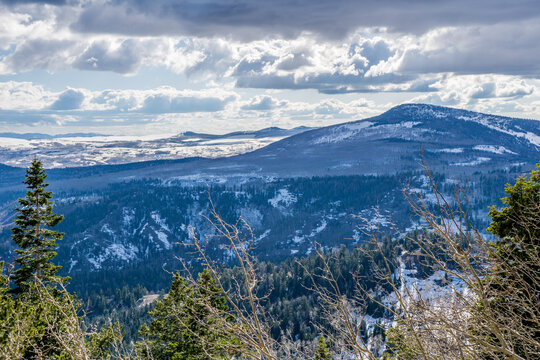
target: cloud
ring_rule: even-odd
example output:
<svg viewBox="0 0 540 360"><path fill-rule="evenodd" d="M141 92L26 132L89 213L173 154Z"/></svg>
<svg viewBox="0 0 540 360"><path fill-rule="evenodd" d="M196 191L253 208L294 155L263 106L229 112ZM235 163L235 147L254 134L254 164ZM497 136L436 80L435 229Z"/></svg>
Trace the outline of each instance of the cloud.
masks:
<svg viewBox="0 0 540 360"><path fill-rule="evenodd" d="M409 73L433 73L450 72L458 74L496 74L517 75L537 77L540 72L540 63L536 60L540 55L540 44L537 37L540 32L540 23L538 19L516 23L510 23L494 24L483 26L459 27L435 29L418 38L417 45L404 50L398 71Z"/></svg>
<svg viewBox="0 0 540 360"><path fill-rule="evenodd" d="M50 107L51 110L76 110L80 108L86 96L82 92L73 89L69 89L62 93L54 103Z"/></svg>
<svg viewBox="0 0 540 360"><path fill-rule="evenodd" d="M0 82L0 109L25 111L30 110L56 111L60 110L64 112L69 111L82 110L95 113L106 113L109 117L116 113L147 114L178 113L209 112L215 112L223 110L226 105L239 99L236 93L219 89L207 89L195 91L191 90L178 90L174 88L165 86L147 90L111 90L93 91L85 89L68 89L59 93L48 91L41 86L26 82L10 82L4 83Z"/></svg>
<svg viewBox="0 0 540 360"><path fill-rule="evenodd" d="M435 1L420 0L404 2L400 0L381 1L367 0L360 3L355 0L342 0L331 2L324 0L301 0L297 1L279 0L262 2L254 0L221 1L167 0L120 0L112 2L92 2L84 7L80 16L72 27L78 31L94 33L114 33L126 35L184 35L201 37L230 36L239 39L249 40L266 38L270 34L277 34L286 38L294 38L306 31L334 39L342 38L359 27L384 27L396 32L403 32L420 34L434 27L449 26L462 26L528 19L538 16L540 9L538 2L531 0L518 0L510 2L502 0L459 0L443 3Z"/></svg>
<svg viewBox="0 0 540 360"><path fill-rule="evenodd" d="M517 101L530 96L534 96L536 92L536 86L522 79L510 76L498 75L453 75L444 78L433 84L433 89L437 91L430 94L418 96L410 101L413 102L422 102L446 106L452 106L471 109L471 110L495 113L497 109L502 112L508 112L521 106Z"/></svg>
<svg viewBox="0 0 540 360"><path fill-rule="evenodd" d="M180 113L203 112L214 112L223 110L226 104L232 100L232 98L221 99L216 97L201 97L179 96L157 95L152 95L145 99L145 100L140 112L157 114L160 113Z"/></svg>
<svg viewBox="0 0 540 360"><path fill-rule="evenodd" d="M178 113L213 112L217 112L222 110L230 103L238 99L238 95L232 92L215 89L208 89L196 91L188 90L180 90L170 87L165 86L149 90L108 90L93 92L88 102L87 109L98 112L103 111L111 113L126 113L155 114Z"/></svg>
<svg viewBox="0 0 540 360"><path fill-rule="evenodd" d="M68 2L65 0L1 0L0 3L2 3L10 5L31 4L33 3L40 4L62 5L64 5Z"/></svg>
<svg viewBox="0 0 540 360"><path fill-rule="evenodd" d="M275 98L270 96L265 95L263 96L257 96L253 98L246 104L241 107L242 110L248 110L265 111L274 109L278 107L285 106L287 102L279 100Z"/></svg>
<svg viewBox="0 0 540 360"><path fill-rule="evenodd" d="M30 82L21 82L9 81L7 82L0 82L0 109L7 110L35 110L44 108L54 101L56 95L47 91L40 85L36 85Z"/></svg>
<svg viewBox="0 0 540 360"><path fill-rule="evenodd" d="M462 9L454 4L418 0L404 4L395 0L385 3L366 1L360 7L356 1L343 0L337 5L318 0L256 4L249 0L218 2L211 1L129 0L104 1L90 0L81 5L74 1L61 7L33 5L9 6L0 18L6 24L0 37L0 47L8 50L5 56L0 55L0 73L17 73L39 69L54 72L66 70L105 71L134 75L142 68L157 67L185 75L192 81L234 81L239 88L272 89L314 89L326 94L396 91L432 91L431 84L421 76L447 73L462 74L504 74L536 78L540 72L540 43L536 40L540 29L540 5L530 1L505 2L494 0L486 8L487 0L470 0ZM341 25L348 29L337 36L320 36ZM281 18L287 13L297 15L293 17Z"/></svg>
<svg viewBox="0 0 540 360"><path fill-rule="evenodd" d="M19 72L40 69L56 71L66 68L66 60L65 53L78 46L75 41L65 40L30 39L19 44L13 53L9 54L4 60L4 66L11 71Z"/></svg>
<svg viewBox="0 0 540 360"><path fill-rule="evenodd" d="M107 71L111 71L119 73L130 73L137 69L141 61L142 49L138 47L136 40L125 40L116 48L112 48L110 43L104 41L92 43L73 63L74 68L82 70Z"/></svg>

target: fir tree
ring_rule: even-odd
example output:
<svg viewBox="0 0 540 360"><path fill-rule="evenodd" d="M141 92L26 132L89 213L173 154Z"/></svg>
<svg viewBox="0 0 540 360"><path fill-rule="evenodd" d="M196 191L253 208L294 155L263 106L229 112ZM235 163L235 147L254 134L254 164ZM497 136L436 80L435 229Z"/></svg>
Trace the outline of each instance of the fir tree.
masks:
<svg viewBox="0 0 540 360"><path fill-rule="evenodd" d="M153 319L149 327L144 324L141 328L140 334L145 339L137 344L138 354L144 359L180 359L191 360L214 359L227 359L239 352L240 346L238 339L233 334L229 332L225 323L234 321L234 317L229 312L225 299L218 288L209 270L205 270L199 276L197 284L191 284L178 274L175 275L171 288L167 296L158 302L155 307L150 313Z"/></svg>
<svg viewBox="0 0 540 360"><path fill-rule="evenodd" d="M499 237L498 241L490 244L493 249L491 255L494 259L489 275L483 281L489 295L488 309L481 306L475 311L488 311L496 316L502 336L512 339L507 342L512 351L522 357L529 359L531 354L540 355L537 341L540 337L540 308L539 304L540 292L540 170L532 171L529 178L523 176L517 179L515 185L507 185L505 191L509 195L501 200L507 206L498 210L494 205L489 213L493 221L487 230ZM486 340L500 346L501 341L489 330L486 335ZM515 334L527 334L527 339L523 339ZM480 322L480 315L474 318ZM540 169L540 163L536 166Z"/></svg>
<svg viewBox="0 0 540 360"><path fill-rule="evenodd" d="M315 353L314 360L331 360L331 356L330 351L326 343L323 335L320 335L319 338L317 348Z"/></svg>
<svg viewBox="0 0 540 360"><path fill-rule="evenodd" d="M20 294L28 291L30 282L37 280L45 284L52 281L56 282L66 280L57 276L56 273L60 267L53 264L52 260L56 255L56 241L62 239L63 233L51 229L63 221L63 216L54 214L52 207L52 192L45 190L49 184L45 183L46 175L41 162L35 157L26 173L24 183L27 188L26 197L19 199L20 207L16 209L17 213L15 222L16 226L12 230L12 238L19 247L15 251L18 256L15 260L17 266L13 279L15 286L11 292L15 294Z"/></svg>

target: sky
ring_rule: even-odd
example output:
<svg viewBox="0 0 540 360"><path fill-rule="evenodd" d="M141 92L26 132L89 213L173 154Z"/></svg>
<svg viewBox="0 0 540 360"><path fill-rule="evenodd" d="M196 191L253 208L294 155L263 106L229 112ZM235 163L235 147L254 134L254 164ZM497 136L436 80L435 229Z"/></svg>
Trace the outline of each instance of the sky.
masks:
<svg viewBox="0 0 540 360"><path fill-rule="evenodd" d="M185 131L221 133L270 127L322 126L374 116L402 103L419 102L540 120L540 0L263 0L0 0L0 132L39 132L53 134L80 132L121 135L175 134Z"/></svg>

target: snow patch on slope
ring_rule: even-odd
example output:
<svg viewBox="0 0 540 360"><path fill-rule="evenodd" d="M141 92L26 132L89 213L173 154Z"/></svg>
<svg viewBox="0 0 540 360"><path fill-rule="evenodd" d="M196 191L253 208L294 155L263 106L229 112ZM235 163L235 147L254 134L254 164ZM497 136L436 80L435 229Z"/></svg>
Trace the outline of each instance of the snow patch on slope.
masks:
<svg viewBox="0 0 540 360"><path fill-rule="evenodd" d="M275 208L279 208L283 206L287 207L297 202L297 197L289 192L289 190L285 188L283 188L278 190L276 194L273 198L268 200L269 203Z"/></svg>
<svg viewBox="0 0 540 360"><path fill-rule="evenodd" d="M450 153L463 153L464 149L462 148L443 148L441 149L435 150L435 152Z"/></svg>
<svg viewBox="0 0 540 360"><path fill-rule="evenodd" d="M154 211L151 214L151 218L163 229L169 232L171 231L165 222L161 217L159 213L160 212Z"/></svg>
<svg viewBox="0 0 540 360"><path fill-rule="evenodd" d="M463 162L459 162L451 164L451 165L458 166L475 166L486 162L491 160L491 158L485 157L479 157L474 160Z"/></svg>
<svg viewBox="0 0 540 360"><path fill-rule="evenodd" d="M168 239L168 237L164 232L160 231L155 231L155 233L159 240L163 245L165 249L169 250L172 246Z"/></svg>
<svg viewBox="0 0 540 360"><path fill-rule="evenodd" d="M535 146L540 147L540 136L536 134L529 132L521 132L509 129L503 126L505 124L503 119L492 116L488 116L480 114L476 115L470 116L458 116L457 118L461 120L467 121L471 121L476 122L484 126L493 130L517 137L526 139L530 143Z"/></svg>
<svg viewBox="0 0 540 360"><path fill-rule="evenodd" d="M113 243L106 247L104 251L100 255L96 256L88 255L88 260L93 266L97 270L101 269L103 262L107 260L118 260L127 262L133 260L137 258L138 250L133 244L129 244L125 245L117 243Z"/></svg>
<svg viewBox="0 0 540 360"><path fill-rule="evenodd" d="M518 154L514 152L509 150L503 146L489 145L478 145L473 147L474 150L489 152L502 155L502 154L506 153L516 155Z"/></svg>
<svg viewBox="0 0 540 360"><path fill-rule="evenodd" d="M367 121L364 121L355 123L342 125L331 129L331 134L317 138L311 143L313 144L336 143L352 137L359 133L361 130L369 127L375 123Z"/></svg>
<svg viewBox="0 0 540 360"><path fill-rule="evenodd" d="M311 231L311 233L307 235L301 235L300 236L301 232L300 230L296 231L297 235L296 235L292 238L292 242L296 244L300 244L308 239L313 237L322 232L326 228L327 224L327 223L326 219L322 219L320 225Z"/></svg>

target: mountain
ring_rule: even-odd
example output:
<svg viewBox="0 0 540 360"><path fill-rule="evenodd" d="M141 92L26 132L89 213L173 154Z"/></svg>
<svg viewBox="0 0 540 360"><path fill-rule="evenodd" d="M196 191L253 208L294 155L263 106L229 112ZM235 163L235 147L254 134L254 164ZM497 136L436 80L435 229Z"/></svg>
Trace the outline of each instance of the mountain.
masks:
<svg viewBox="0 0 540 360"><path fill-rule="evenodd" d="M379 116L363 120L300 132L252 152L235 156L212 159L196 157L180 159L48 170L48 179L55 194L55 209L67 217L60 227L67 237L61 244L58 258L67 273L76 273L82 287L89 283L99 284L103 277L113 277L120 282L139 281L149 287L159 287L170 280L162 268L172 269L179 264L174 257L189 259L189 250L180 244L189 244L192 238L191 227L202 237L214 235L213 227L201 216L210 214L211 201L226 221L233 222L242 217L251 225L256 243L255 253L263 259L274 260L311 254L314 241L326 247L353 246L365 238L360 225L392 235L396 228L406 232L422 225L410 210L402 193L404 184L412 192L432 201L430 184L420 165L422 153L443 193L452 195L456 183L468 185L471 218L481 230L486 228L488 206L497 203L504 194L504 184L524 172L529 172L540 158L540 122L502 117L422 104L409 104L396 107ZM9 225L13 219L14 199L22 194L23 169L0 165L0 253L3 258L11 256ZM175 136L180 140L228 142L235 138L263 136L268 140L269 134L283 136L285 130L271 128L252 133L235 133L221 136L186 133ZM217 239L208 246L223 262L231 256Z"/></svg>
<svg viewBox="0 0 540 360"><path fill-rule="evenodd" d="M131 165L92 167L76 169L54 169L49 172L52 183L63 190L72 189L86 190L132 179L149 178L188 183L238 182L248 179L265 181L272 178L313 176L395 174L406 171L418 171L422 155L432 169L448 174L466 174L504 169L514 166L522 166L531 169L540 158L540 121L509 118L449 108L419 104L409 104L396 107L378 116L363 120L305 131L288 137L252 152L235 156L214 158L194 158L189 161L153 161ZM238 143L234 145L228 140L238 140L231 136L225 142L229 148L238 151ZM221 140L212 139L212 142L221 144ZM189 134L182 136L194 137L197 135Z"/></svg>
<svg viewBox="0 0 540 360"><path fill-rule="evenodd" d="M116 136L87 133L79 133L56 135L51 135L35 133L19 134L15 133L0 133L0 163L15 166L26 166L35 155L39 156L46 167L51 168L78 167L113 164L123 164L127 163L169 159L180 159L190 157L200 157L213 158L237 155L254 150L284 138L311 129L306 127L300 127L292 129L283 129L275 127L254 131L235 132L222 135L205 134L192 132L187 132L168 137L160 136Z"/></svg>
<svg viewBox="0 0 540 360"><path fill-rule="evenodd" d="M273 171L277 174L283 174L287 171L291 175L368 174L386 174L417 169L421 151L432 169L462 173L481 170L499 169L520 163L533 164L540 159L540 121L516 119L483 114L468 111L421 104L409 104L396 107L379 116L359 121L312 130L270 145L260 150L235 159L237 166L257 164L267 172Z"/></svg>

